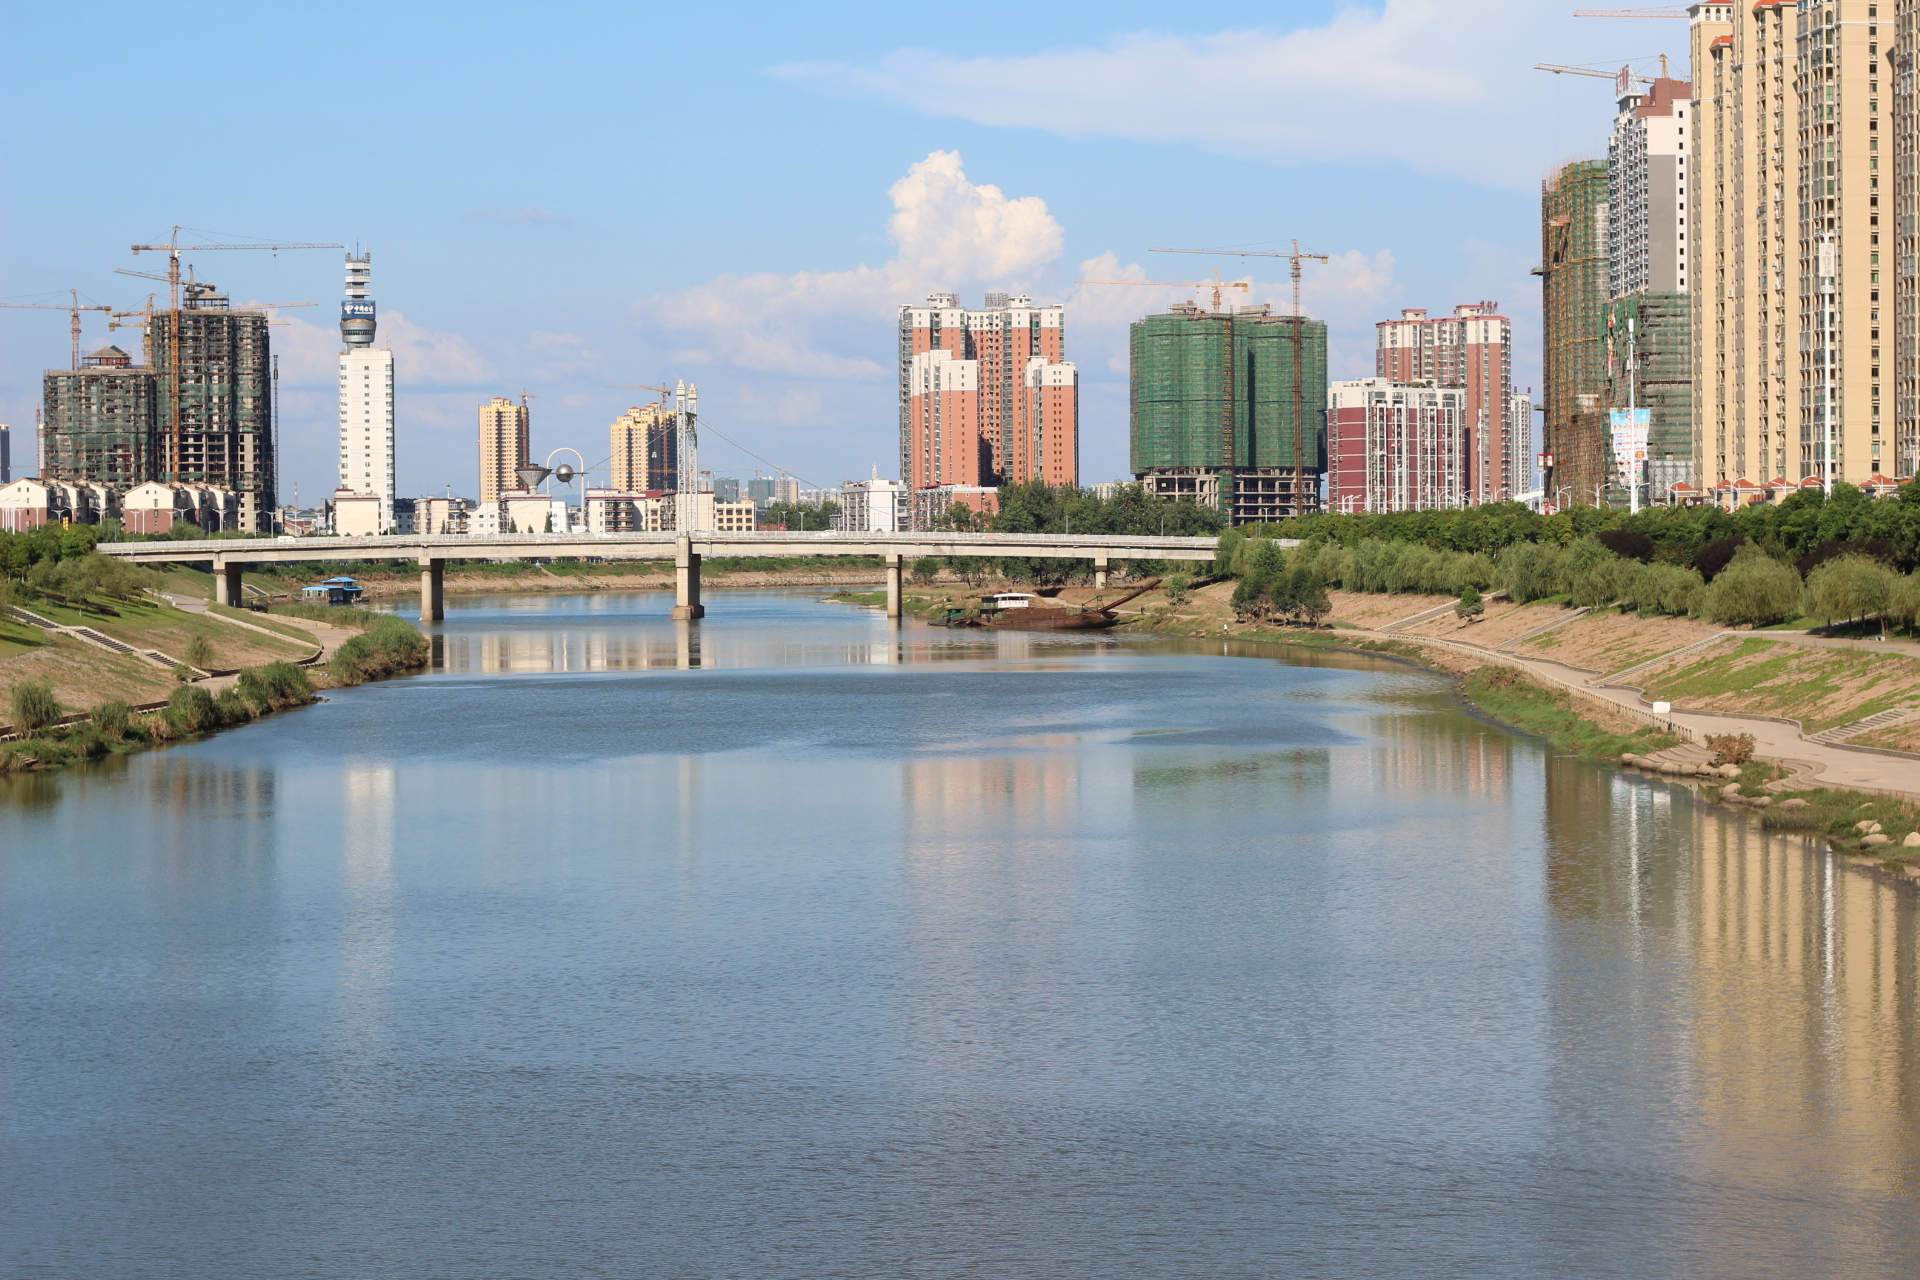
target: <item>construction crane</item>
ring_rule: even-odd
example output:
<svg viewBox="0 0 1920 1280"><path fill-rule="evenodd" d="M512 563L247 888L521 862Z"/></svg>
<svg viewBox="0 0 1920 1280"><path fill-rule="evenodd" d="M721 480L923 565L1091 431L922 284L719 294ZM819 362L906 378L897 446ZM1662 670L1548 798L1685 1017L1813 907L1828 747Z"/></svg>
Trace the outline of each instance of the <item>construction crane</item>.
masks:
<svg viewBox="0 0 1920 1280"><path fill-rule="evenodd" d="M1686 10L1666 9L1640 9L1636 10L1576 10L1572 16L1578 18L1669 19L1678 19L1690 17Z"/></svg>
<svg viewBox="0 0 1920 1280"><path fill-rule="evenodd" d="M1074 280L1075 284L1208 288L1212 293L1212 311L1220 312L1223 291L1236 288L1245 291L1250 290L1250 283L1245 281L1225 282L1220 280L1216 270L1211 280L1174 282L1143 280L1102 280L1088 279Z"/></svg>
<svg viewBox="0 0 1920 1280"><path fill-rule="evenodd" d="M1554 64L1539 63L1534 65L1533 69L1559 74L1567 74L1618 81L1620 77L1620 73L1602 71L1579 67ZM1634 82L1645 84L1655 83L1652 79L1645 77L1630 77Z"/></svg>
<svg viewBox="0 0 1920 1280"><path fill-rule="evenodd" d="M80 366L81 322L80 315L81 311L101 311L112 315L112 308L104 305L84 305L78 303L77 290L70 289L71 304L21 303L0 303L0 307L19 309L51 309L71 312L72 368L77 370Z"/></svg>
<svg viewBox="0 0 1920 1280"><path fill-rule="evenodd" d="M165 252L168 256L167 280L170 288L168 366L169 408L167 473L169 480L177 481L183 448L181 427L180 384L181 361L179 323L181 300L181 254L187 252L238 250L278 250L345 248L339 243L308 242L279 244L240 243L180 244L180 232L185 228L175 225L168 242L161 244L136 244L130 247L136 255L142 252ZM151 298L147 314L151 320Z"/></svg>
<svg viewBox="0 0 1920 1280"><path fill-rule="evenodd" d="M1304 313L1302 303L1303 261L1318 260L1324 264L1330 261L1329 255L1302 253L1296 238L1291 240L1292 252L1250 250L1151 248L1151 252L1278 258L1289 259L1292 296L1292 332L1293 354L1292 390L1294 413L1293 447L1294 459L1294 499L1292 508L1296 516L1305 515L1302 492L1304 465L1303 437L1305 433L1303 368L1304 360ZM1232 457L1230 453L1225 461L1231 466Z"/></svg>

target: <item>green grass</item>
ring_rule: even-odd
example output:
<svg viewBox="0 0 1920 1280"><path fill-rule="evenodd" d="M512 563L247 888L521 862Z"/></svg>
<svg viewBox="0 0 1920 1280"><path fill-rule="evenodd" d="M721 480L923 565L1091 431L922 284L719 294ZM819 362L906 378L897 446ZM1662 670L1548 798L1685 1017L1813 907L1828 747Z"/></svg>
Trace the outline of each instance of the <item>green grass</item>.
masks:
<svg viewBox="0 0 1920 1280"><path fill-rule="evenodd" d="M38 650L48 644L47 633L35 626L15 618L9 613L0 610L0 662L5 660Z"/></svg>
<svg viewBox="0 0 1920 1280"><path fill-rule="evenodd" d="M332 606L304 601L271 604L269 616L278 615L296 617L339 628L364 630L386 615L382 612L347 606Z"/></svg>
<svg viewBox="0 0 1920 1280"><path fill-rule="evenodd" d="M1715 699L1731 699L1739 705L1721 708L1799 719L1808 734L1852 722L1884 710L1911 703L1920 693L1920 665L1901 655L1837 649L1814 649L1751 637L1738 640L1731 650L1723 650L1655 678L1645 689L1647 698L1699 706ZM1887 683L1893 686L1870 696L1862 696Z"/></svg>
<svg viewBox="0 0 1920 1280"><path fill-rule="evenodd" d="M1522 731L1547 739L1558 749L1589 757L1617 757L1625 753L1650 754L1679 744L1682 739L1651 726L1624 734L1611 732L1581 716L1574 708L1570 693L1540 685L1512 668L1488 666L1469 673L1462 681L1462 691L1473 704L1500 721Z"/></svg>
<svg viewBox="0 0 1920 1280"><path fill-rule="evenodd" d="M270 615L243 609L237 609L218 603L211 603L208 611L220 616L229 617L273 632L304 644L317 643L310 633L291 624L274 621Z"/></svg>

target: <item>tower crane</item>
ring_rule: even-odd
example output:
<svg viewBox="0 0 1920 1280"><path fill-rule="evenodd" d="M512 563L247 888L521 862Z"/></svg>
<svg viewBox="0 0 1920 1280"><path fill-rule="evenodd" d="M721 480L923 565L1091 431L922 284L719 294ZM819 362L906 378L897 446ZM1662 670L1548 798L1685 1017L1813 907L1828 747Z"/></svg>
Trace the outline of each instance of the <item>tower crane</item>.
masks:
<svg viewBox="0 0 1920 1280"><path fill-rule="evenodd" d="M1292 387L1293 407L1294 500L1292 508L1296 517L1306 513L1302 490L1304 483L1304 388L1303 379L1305 318L1302 303L1303 261L1316 260L1325 264L1330 261L1329 255L1302 253L1294 237L1291 252L1247 250L1209 249L1152 248L1151 252L1180 253L1225 256L1280 258L1289 260L1292 296L1292 333L1293 355Z"/></svg>
<svg viewBox="0 0 1920 1280"><path fill-rule="evenodd" d="M1619 73L1609 72L1580 67L1557 64L1535 63L1532 69L1545 71L1555 74L1567 74L1618 81ZM1632 81L1643 84L1653 84L1653 79L1646 77L1631 77Z"/></svg>
<svg viewBox="0 0 1920 1280"><path fill-rule="evenodd" d="M1245 281L1224 282L1215 271L1211 280L1173 282L1144 280L1100 280L1090 279L1074 280L1075 284L1208 288L1212 290L1212 311L1220 311L1223 290L1235 289L1250 290L1250 283Z"/></svg>
<svg viewBox="0 0 1920 1280"><path fill-rule="evenodd" d="M339 243L306 242L277 244L244 243L180 244L180 232L186 228L176 225L168 241L161 244L136 244L130 247L133 253L163 252L168 255L167 281L170 289L168 395L169 408L167 473L170 480L179 480L179 465L183 450L181 427L180 386L181 366L179 322L181 302L181 254L187 252L237 250L280 250L345 248ZM151 298L147 314L151 320Z"/></svg>
<svg viewBox="0 0 1920 1280"><path fill-rule="evenodd" d="M1689 18L1687 10L1671 9L1639 9L1635 10L1578 10L1572 15L1577 18L1671 19Z"/></svg>
<svg viewBox="0 0 1920 1280"><path fill-rule="evenodd" d="M78 303L77 290L70 289L71 304L23 303L14 302L0 303L0 307L19 309L48 309L68 311L71 317L72 368L78 369L80 365L81 324L80 315L81 311L100 311L112 314L112 308L104 305L84 305Z"/></svg>

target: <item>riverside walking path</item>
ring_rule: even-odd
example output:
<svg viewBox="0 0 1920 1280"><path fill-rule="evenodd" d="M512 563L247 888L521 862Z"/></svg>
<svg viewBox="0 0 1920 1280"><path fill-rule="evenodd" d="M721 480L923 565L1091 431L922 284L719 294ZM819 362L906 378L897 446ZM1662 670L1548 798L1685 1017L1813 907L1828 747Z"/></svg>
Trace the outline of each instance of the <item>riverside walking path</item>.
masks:
<svg viewBox="0 0 1920 1280"><path fill-rule="evenodd" d="M1676 708L1659 716L1682 727L1698 742L1711 735L1752 734L1756 756L1798 766L1796 784L1894 793L1920 800L1920 759L1809 740L1795 722L1764 717ZM1464 653L1487 662L1521 669L1544 684L1572 689L1623 708L1637 718L1646 718L1652 707L1635 688L1604 685L1606 673L1507 652L1461 640L1436 638L1388 630L1342 630L1340 635L1423 645ZM1859 640L1815 636L1800 632L1727 631L1728 637L1759 638L1812 647L1857 649L1920 658L1920 646L1910 642ZM1659 665L1668 654L1637 664L1622 675Z"/></svg>

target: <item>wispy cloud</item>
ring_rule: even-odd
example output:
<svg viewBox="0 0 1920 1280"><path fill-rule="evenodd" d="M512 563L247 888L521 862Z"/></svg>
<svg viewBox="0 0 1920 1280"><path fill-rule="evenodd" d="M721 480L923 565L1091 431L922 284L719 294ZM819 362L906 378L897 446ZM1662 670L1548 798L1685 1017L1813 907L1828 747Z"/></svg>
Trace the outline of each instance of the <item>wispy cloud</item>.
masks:
<svg viewBox="0 0 1920 1280"><path fill-rule="evenodd" d="M488 206L463 213L461 217L463 221L482 223L521 224L555 224L567 222L566 218L550 213L535 206L527 205L514 210L495 206Z"/></svg>
<svg viewBox="0 0 1920 1280"><path fill-rule="evenodd" d="M773 67L770 73L823 94L884 100L930 114L1001 126L1038 128L1073 137L1116 136L1144 141L1195 144L1211 150L1274 162L1396 160L1422 172L1520 188L1533 183L1564 125L1565 85L1515 81L1514 74L1564 40L1565 16L1533 0L1387 0L1378 9L1346 6L1322 24L1289 30L1258 28L1195 36L1148 32L1118 36L1101 45L1021 55L962 58L931 49L906 48L869 64L804 63Z"/></svg>

